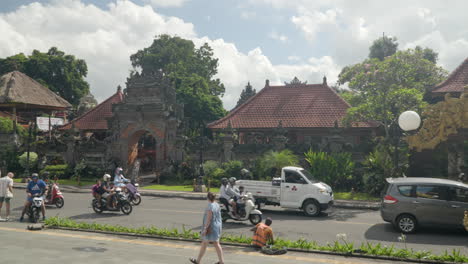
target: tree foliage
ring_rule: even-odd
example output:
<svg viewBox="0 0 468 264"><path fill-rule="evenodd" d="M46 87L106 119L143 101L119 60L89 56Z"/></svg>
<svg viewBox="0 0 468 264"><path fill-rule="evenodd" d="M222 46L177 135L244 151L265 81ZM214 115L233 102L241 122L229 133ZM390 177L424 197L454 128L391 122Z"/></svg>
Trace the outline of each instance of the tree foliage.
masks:
<svg viewBox="0 0 468 264"><path fill-rule="evenodd" d="M397 120L401 113L408 110L412 110L421 113L426 104L425 97L429 99L431 88L446 78L447 72L432 61L437 59L437 53L427 48L423 49L418 47L398 52L381 60L375 58L367 59L363 62L344 68L339 76L339 84L347 84L351 91L351 95L347 95L352 103L352 107L348 109L347 115L344 121L348 123L358 121L376 121L382 126L385 132L383 140L380 142L389 156L393 152L394 165L398 159L399 130ZM401 173L399 167L395 166L392 173Z"/></svg>
<svg viewBox="0 0 468 264"><path fill-rule="evenodd" d="M342 71L339 76L339 83L343 84L347 83L353 94L354 105L348 110L347 121L363 121L374 120L382 124L385 130L386 136L390 135L390 127L395 124L399 115L404 111L409 110L421 111L425 104L423 100L424 94L430 91L432 87L446 78L447 72L424 57L424 52L420 49L411 49L404 51L399 51L393 55L388 57L381 61L377 59L368 59L361 63L346 67Z"/></svg>
<svg viewBox="0 0 468 264"><path fill-rule="evenodd" d="M179 37L172 37L168 35L160 35L154 39L152 44L148 47L138 51L130 57L132 65L135 69L140 69L144 72L161 71L169 77L175 86L178 101L184 104L184 114L188 121L188 129L192 131L197 131L204 123L218 119L224 116L226 112L223 107L220 97L224 94L225 88L219 79L213 78L217 73L218 59L213 57L213 51L210 46L206 43L197 49L193 42Z"/></svg>
<svg viewBox="0 0 468 264"><path fill-rule="evenodd" d="M388 37L384 35L384 36L374 41L372 45L370 46L369 51L370 49L369 58L371 59L375 58L380 60L384 60L385 57L390 56L396 53L398 46L397 39L394 37Z"/></svg>
<svg viewBox="0 0 468 264"><path fill-rule="evenodd" d="M75 58L75 56L66 54L55 47L51 47L45 54L35 49L29 57L22 53L5 58L0 58L0 75L16 70L24 73L37 81L62 97L75 106L79 105L80 98L89 93L89 85L85 80L88 70L85 60Z"/></svg>
<svg viewBox="0 0 468 264"><path fill-rule="evenodd" d="M253 89L249 81L248 83L242 91L239 99L236 105L236 108L247 101L250 98L256 94L256 89Z"/></svg>

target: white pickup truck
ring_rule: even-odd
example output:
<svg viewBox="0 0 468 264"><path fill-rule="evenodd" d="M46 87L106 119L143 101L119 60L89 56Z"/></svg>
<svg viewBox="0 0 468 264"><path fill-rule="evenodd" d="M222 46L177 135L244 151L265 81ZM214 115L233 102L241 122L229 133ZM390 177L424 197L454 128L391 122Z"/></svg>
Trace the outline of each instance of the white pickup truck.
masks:
<svg viewBox="0 0 468 264"><path fill-rule="evenodd" d="M240 180L236 182L237 186L244 186L246 192L252 192L258 206L263 205L275 205L287 208L302 209L307 216L315 216L319 215L321 211L328 209L333 203L333 193L331 187L324 183L315 180L307 170L299 167L284 167L281 172L281 178L273 178L272 182L264 181Z"/></svg>

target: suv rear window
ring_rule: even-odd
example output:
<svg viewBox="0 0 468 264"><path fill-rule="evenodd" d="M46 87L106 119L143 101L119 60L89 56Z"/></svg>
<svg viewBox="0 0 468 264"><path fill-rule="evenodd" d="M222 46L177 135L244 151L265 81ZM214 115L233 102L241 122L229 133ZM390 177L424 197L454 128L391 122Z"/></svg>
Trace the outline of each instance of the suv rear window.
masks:
<svg viewBox="0 0 468 264"><path fill-rule="evenodd" d="M414 197L413 192L413 186L409 185L400 185L402 186L398 186L398 190L401 195L407 197Z"/></svg>
<svg viewBox="0 0 468 264"><path fill-rule="evenodd" d="M416 195L418 198L435 199L442 200L446 200L446 191L444 187L443 186L431 185L418 185L416 188Z"/></svg>

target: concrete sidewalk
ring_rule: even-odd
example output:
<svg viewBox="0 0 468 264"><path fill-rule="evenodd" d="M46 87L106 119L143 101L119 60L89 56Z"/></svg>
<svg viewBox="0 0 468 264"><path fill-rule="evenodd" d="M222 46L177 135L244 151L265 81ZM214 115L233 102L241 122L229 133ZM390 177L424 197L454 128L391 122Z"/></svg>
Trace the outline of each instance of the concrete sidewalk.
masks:
<svg viewBox="0 0 468 264"><path fill-rule="evenodd" d="M152 190L146 190L140 188L139 191L142 196L148 196L170 198L177 198L197 200L206 200L206 193L189 192L179 191ZM380 202L363 201L343 200L334 200L334 207L339 208L355 209L376 210L380 209ZM91 186L83 186L79 187L66 185L60 185L60 189L64 192L77 193L91 193ZM14 188L22 189L26 189L26 183L14 183Z"/></svg>

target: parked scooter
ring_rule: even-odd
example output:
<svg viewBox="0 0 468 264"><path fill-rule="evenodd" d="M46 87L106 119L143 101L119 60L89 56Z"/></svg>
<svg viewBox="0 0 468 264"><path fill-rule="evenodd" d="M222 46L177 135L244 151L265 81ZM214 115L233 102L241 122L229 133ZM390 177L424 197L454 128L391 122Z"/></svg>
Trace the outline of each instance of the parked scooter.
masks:
<svg viewBox="0 0 468 264"><path fill-rule="evenodd" d="M106 198L101 197L101 201L100 202L97 198L92 200L92 204L93 210L97 213L101 213L104 211L123 211L121 212L127 215L129 215L132 211L132 206L128 200L128 196L124 193L120 187L118 187L114 196L112 199L116 199L116 207L114 208L108 208Z"/></svg>
<svg viewBox="0 0 468 264"><path fill-rule="evenodd" d="M225 222L230 219L237 221L243 221L248 220L254 225L256 225L262 221L262 214L260 210L255 209L255 204L254 199L251 193L246 193L248 194L243 195L239 198L245 202L242 204L237 203L237 217L234 216L231 210L228 211L224 204L220 203L221 211L222 221Z"/></svg>
<svg viewBox="0 0 468 264"><path fill-rule="evenodd" d="M33 196L31 204L26 212L26 213L29 217L30 222L35 223L37 223L40 218L40 215L42 210L43 198L40 194L37 194Z"/></svg>
<svg viewBox="0 0 468 264"><path fill-rule="evenodd" d="M128 200L134 205L139 205L141 202L141 196L139 192L138 191L139 184L137 183L130 183L132 182L128 183L127 182L126 186L128 193Z"/></svg>
<svg viewBox="0 0 468 264"><path fill-rule="evenodd" d="M63 195L60 190L57 183L53 183L49 191L50 192L48 196L45 201L45 205L54 205L58 208L62 208L64 205L64 199Z"/></svg>

